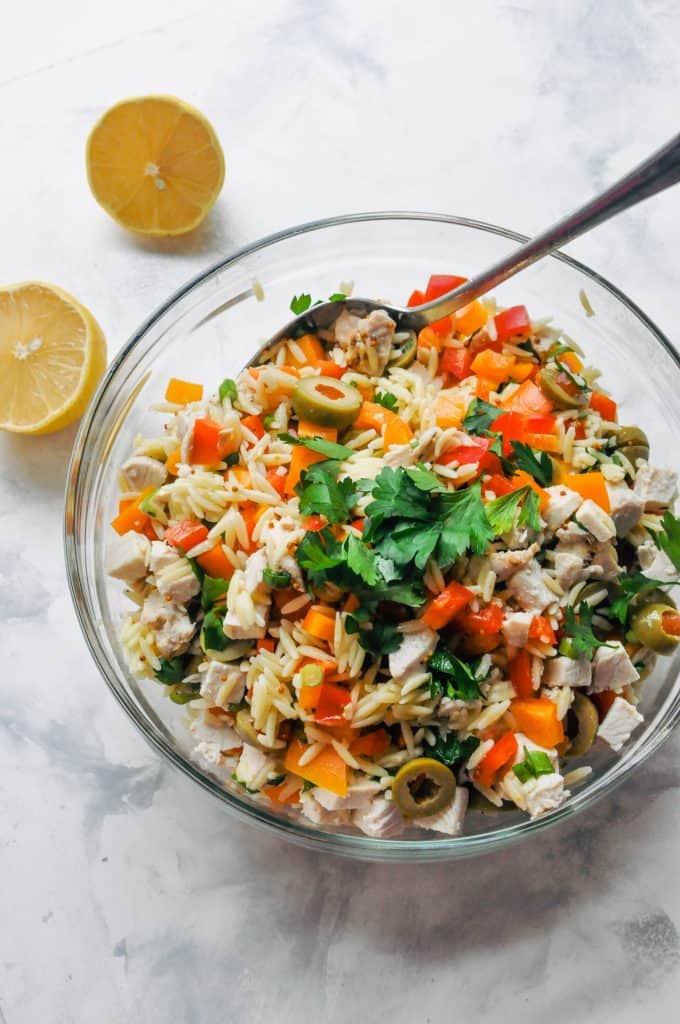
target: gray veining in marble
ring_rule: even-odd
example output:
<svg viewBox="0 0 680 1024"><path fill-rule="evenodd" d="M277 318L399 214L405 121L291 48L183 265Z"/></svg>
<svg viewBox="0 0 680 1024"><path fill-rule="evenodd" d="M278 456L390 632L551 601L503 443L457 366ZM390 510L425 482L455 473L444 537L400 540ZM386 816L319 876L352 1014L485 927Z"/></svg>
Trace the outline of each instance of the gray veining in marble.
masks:
<svg viewBox="0 0 680 1024"><path fill-rule="evenodd" d="M680 992L680 827L676 811L680 772L680 736L676 736L607 803L531 842L473 863L387 867L318 857L229 820L208 796L158 762L106 691L84 647L67 594L61 547L62 488L74 429L41 440L0 437L0 641L5 666L0 707L0 1024L290 1022L301 1020L427 1022L635 1024L648 1016L674 1021ZM676 132L680 83L680 8L673 0L422 1L294 0L197 4L187 0L121 0L107 7L65 0L52 5L14 5L0 32L2 280L51 279L80 296L101 320L113 354L144 316L184 280L237 244L298 221L337 212L376 208L425 208L466 214L527 231L537 230ZM155 243L126 236L90 199L83 173L83 140L101 110L124 95L171 91L201 107L217 126L227 154L227 186L210 221L190 239ZM672 338L680 321L678 191L659 197L569 248L634 297Z"/></svg>

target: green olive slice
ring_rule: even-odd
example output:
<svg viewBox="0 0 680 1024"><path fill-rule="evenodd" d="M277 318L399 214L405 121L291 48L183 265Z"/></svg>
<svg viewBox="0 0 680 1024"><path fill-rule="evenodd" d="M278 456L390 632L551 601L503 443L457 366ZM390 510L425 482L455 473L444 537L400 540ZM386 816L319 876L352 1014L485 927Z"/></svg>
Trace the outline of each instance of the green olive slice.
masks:
<svg viewBox="0 0 680 1024"><path fill-rule="evenodd" d="M417 344L416 339L413 335L409 335L401 344L393 345L392 352L390 356L388 365L392 368L406 368L411 365L415 358L417 349Z"/></svg>
<svg viewBox="0 0 680 1024"><path fill-rule="evenodd" d="M301 379L296 386L292 396L293 407L299 419L311 422L320 426L335 427L339 429L349 426L356 418L362 405L362 397L357 389L333 378L322 376L314 376Z"/></svg>
<svg viewBox="0 0 680 1024"><path fill-rule="evenodd" d="M642 445L629 445L620 449L621 452L635 468L637 465L640 460L649 461L650 448Z"/></svg>
<svg viewBox="0 0 680 1024"><path fill-rule="evenodd" d="M250 713L248 709L244 708L237 712L234 725L235 730L243 740L253 746L260 747L260 742Z"/></svg>
<svg viewBox="0 0 680 1024"><path fill-rule="evenodd" d="M590 748L595 740L599 723L597 710L593 702L586 695L576 692L569 714L576 720L576 731L565 754L569 758L583 756Z"/></svg>
<svg viewBox="0 0 680 1024"><path fill-rule="evenodd" d="M632 445L640 445L649 448L649 441L647 436L643 430L636 426L622 426L617 429L615 434L616 442L618 447L626 447Z"/></svg>
<svg viewBox="0 0 680 1024"><path fill-rule="evenodd" d="M394 778L392 786L393 798L403 815L407 817L423 817L438 813L449 807L455 797L456 787L456 780L451 770L440 762L430 758L423 757L414 759L401 767Z"/></svg>
<svg viewBox="0 0 680 1024"><path fill-rule="evenodd" d="M637 641L659 654L671 654L680 642L680 615L677 611L666 604L656 603L642 605L633 615L631 621L631 631Z"/></svg>
<svg viewBox="0 0 680 1024"><path fill-rule="evenodd" d="M575 409L585 407L588 402L588 396L586 392L577 390L570 377L556 366L545 366L540 372L537 379L540 387L544 394L556 407L564 409Z"/></svg>

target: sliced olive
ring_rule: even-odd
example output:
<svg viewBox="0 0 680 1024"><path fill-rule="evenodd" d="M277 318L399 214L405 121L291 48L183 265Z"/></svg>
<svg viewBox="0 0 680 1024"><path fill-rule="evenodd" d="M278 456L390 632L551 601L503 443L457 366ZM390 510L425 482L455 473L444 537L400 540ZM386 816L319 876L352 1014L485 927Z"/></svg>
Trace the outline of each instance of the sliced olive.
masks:
<svg viewBox="0 0 680 1024"><path fill-rule="evenodd" d="M657 653L664 654L671 654L680 642L680 614L666 604L656 603L643 605L633 615L631 621L631 632L637 641Z"/></svg>
<svg viewBox="0 0 680 1024"><path fill-rule="evenodd" d="M412 334L411 334L402 342L397 344L393 344L392 351L388 363L391 368L407 368L415 359L417 348L416 337Z"/></svg>
<svg viewBox="0 0 680 1024"><path fill-rule="evenodd" d="M621 449L622 453L635 468L641 460L648 461L650 452L649 448L641 445L630 445Z"/></svg>
<svg viewBox="0 0 680 1024"><path fill-rule="evenodd" d="M556 366L545 366L538 376L538 382L542 391L558 408L567 409L581 408L587 405L588 401L587 391L580 391L567 374L562 371Z"/></svg>
<svg viewBox="0 0 680 1024"><path fill-rule="evenodd" d="M349 426L357 417L362 403L361 393L355 388L331 377L319 376L302 378L295 388L292 398L293 407L299 419L323 426L342 428Z"/></svg>
<svg viewBox="0 0 680 1024"><path fill-rule="evenodd" d="M455 797L456 780L450 769L438 761L426 757L414 759L401 767L394 778L392 786L393 797L402 814L408 817L423 817L438 813L449 807Z"/></svg>
<svg viewBox="0 0 680 1024"><path fill-rule="evenodd" d="M632 445L640 445L649 448L649 441L647 436L643 430L636 426L621 426L616 431L615 436L618 447L624 447Z"/></svg>
<svg viewBox="0 0 680 1024"><path fill-rule="evenodd" d="M599 723L597 710L593 702L586 695L576 692L569 714L569 721L575 720L576 729L565 755L570 758L583 756L590 748L595 740Z"/></svg>
<svg viewBox="0 0 680 1024"><path fill-rule="evenodd" d="M234 727L239 736L246 742L253 746L260 747L260 743L249 709L243 708L237 712L235 720Z"/></svg>
<svg viewBox="0 0 680 1024"><path fill-rule="evenodd" d="M672 609L676 609L676 604L673 598L667 593L659 588L655 588L643 595L642 600L634 599L631 603L632 608L638 607L642 604L660 604Z"/></svg>

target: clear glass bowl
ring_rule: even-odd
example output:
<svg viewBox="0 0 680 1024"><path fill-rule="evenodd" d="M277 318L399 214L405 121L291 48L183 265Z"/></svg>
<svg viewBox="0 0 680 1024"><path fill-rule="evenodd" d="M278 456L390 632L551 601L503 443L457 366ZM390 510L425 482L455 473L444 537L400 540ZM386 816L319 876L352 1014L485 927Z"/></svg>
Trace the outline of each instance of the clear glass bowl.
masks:
<svg viewBox="0 0 680 1024"><path fill-rule="evenodd" d="M171 763L213 795L232 813L311 848L376 860L441 860L482 853L548 828L609 793L668 736L680 713L678 658L662 659L645 685L642 706L646 722L619 757L599 743L587 760L595 771L559 810L532 823L516 810L492 816L469 813L464 836L448 838L415 829L396 840L375 840L350 829L317 828L294 812L277 813L237 788L226 788L192 762L184 709L169 701L155 682L138 682L127 669L117 638L117 625L125 603L119 583L104 574L104 548L117 500L117 474L135 435L157 433L160 419L149 407L161 398L170 375L203 381L209 387L234 374L253 356L259 345L289 319L290 297L305 290L315 298L328 296L352 279L355 295L390 298L400 303L434 271L472 274L499 259L525 237L487 224L438 214L378 213L330 219L300 226L245 247L190 282L144 323L112 363L80 427L70 469L66 511L66 556L71 591L86 641L110 689L149 743ZM502 286L496 293L501 304L525 303L535 318L549 316L584 348L589 361L602 369L604 383L618 398L621 422L641 424L650 436L653 459L680 471L680 449L670 441L680 435L680 361L666 338L632 301L596 273L564 255L555 254ZM596 315L587 319L578 296L584 287ZM265 301L258 301L252 287L257 280L264 288Z"/></svg>

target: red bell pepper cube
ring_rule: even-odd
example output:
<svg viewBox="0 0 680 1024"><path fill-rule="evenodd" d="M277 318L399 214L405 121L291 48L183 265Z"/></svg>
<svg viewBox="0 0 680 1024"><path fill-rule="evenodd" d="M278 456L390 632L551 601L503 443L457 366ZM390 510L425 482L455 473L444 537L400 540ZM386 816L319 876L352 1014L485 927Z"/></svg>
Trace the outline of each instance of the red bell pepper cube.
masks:
<svg viewBox="0 0 680 1024"><path fill-rule="evenodd" d="M513 340L524 340L531 335L531 323L526 306L521 305L508 308L495 316L494 321L498 340L502 342Z"/></svg>
<svg viewBox="0 0 680 1024"><path fill-rule="evenodd" d="M467 278L453 275L431 275L429 279L425 294L425 301L429 302L455 289L467 281Z"/></svg>
<svg viewBox="0 0 680 1024"><path fill-rule="evenodd" d="M442 355L440 363L440 370L451 374L458 380L463 380L472 375L471 365L472 356L468 348L449 348L445 349Z"/></svg>
<svg viewBox="0 0 680 1024"><path fill-rule="evenodd" d="M167 528L165 532L165 540L173 546L185 552L190 550L207 539L208 533L208 529L201 523L194 520L185 520Z"/></svg>
<svg viewBox="0 0 680 1024"><path fill-rule="evenodd" d="M336 684L321 682L314 718L316 722L327 724L340 724L344 722L343 710L350 700L351 696L348 690Z"/></svg>

